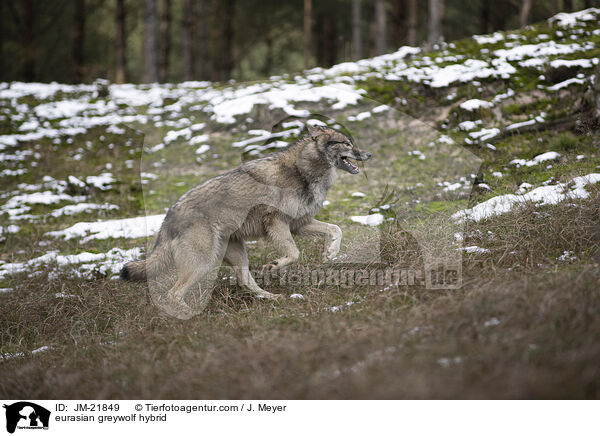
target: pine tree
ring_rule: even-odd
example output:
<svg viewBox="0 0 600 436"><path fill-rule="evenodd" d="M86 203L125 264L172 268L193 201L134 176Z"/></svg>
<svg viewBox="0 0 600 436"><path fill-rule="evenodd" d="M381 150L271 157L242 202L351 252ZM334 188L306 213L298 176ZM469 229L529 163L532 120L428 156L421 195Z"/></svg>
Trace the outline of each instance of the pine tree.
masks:
<svg viewBox="0 0 600 436"><path fill-rule="evenodd" d="M115 20L116 28L115 51L116 56L115 69L115 79L116 83L124 83L127 77L126 70L125 50L126 46L126 41L125 34L126 24L125 20L126 14L124 0L116 0L116 11Z"/></svg>
<svg viewBox="0 0 600 436"><path fill-rule="evenodd" d="M352 56L354 60L358 60L362 58L362 45L361 22L361 0L353 0L352 7Z"/></svg>
<svg viewBox="0 0 600 436"><path fill-rule="evenodd" d="M159 71L159 81L163 83L167 81L167 77L169 65L170 43L171 12L171 0L163 0L162 5L162 10L160 22L160 48Z"/></svg>
<svg viewBox="0 0 600 436"><path fill-rule="evenodd" d="M158 68L157 45L157 4L156 0L144 0L144 26L143 55L144 67L143 69L142 80L147 83L158 81Z"/></svg>
<svg viewBox="0 0 600 436"><path fill-rule="evenodd" d="M386 37L387 39L386 30L386 21L385 0L375 0L375 53L379 55L385 53L387 49L386 44Z"/></svg>
<svg viewBox="0 0 600 436"><path fill-rule="evenodd" d="M440 43L443 39L443 33L442 24L444 12L444 0L429 0L429 12L428 35L428 43L429 47L433 47L434 44Z"/></svg>
<svg viewBox="0 0 600 436"><path fill-rule="evenodd" d="M417 39L418 17L418 4L417 0L409 0L408 11L408 25L407 40L407 44L411 46L417 46Z"/></svg>

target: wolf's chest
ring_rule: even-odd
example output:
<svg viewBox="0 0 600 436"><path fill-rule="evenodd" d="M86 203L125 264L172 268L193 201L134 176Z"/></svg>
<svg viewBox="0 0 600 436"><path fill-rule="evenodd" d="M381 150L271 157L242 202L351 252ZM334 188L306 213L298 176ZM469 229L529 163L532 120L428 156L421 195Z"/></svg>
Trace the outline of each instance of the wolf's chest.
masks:
<svg viewBox="0 0 600 436"><path fill-rule="evenodd" d="M303 217L308 215L314 217L321 208L329 190L335 179L335 173L333 172L321 179L317 180L312 183L300 194L300 198L297 218Z"/></svg>

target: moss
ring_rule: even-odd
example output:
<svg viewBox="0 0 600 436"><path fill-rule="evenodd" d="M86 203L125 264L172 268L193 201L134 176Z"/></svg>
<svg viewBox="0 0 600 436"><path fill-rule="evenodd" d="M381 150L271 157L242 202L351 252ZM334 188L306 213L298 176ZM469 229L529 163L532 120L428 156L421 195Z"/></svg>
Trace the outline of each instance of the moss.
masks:
<svg viewBox="0 0 600 436"><path fill-rule="evenodd" d="M577 137L570 132L563 132L550 139L549 145L552 150L561 150L570 151L577 150L582 142L580 138L581 137Z"/></svg>
<svg viewBox="0 0 600 436"><path fill-rule="evenodd" d="M417 205L416 210L418 212L428 214L433 214L450 210L454 210L455 206L453 202L449 201L433 201Z"/></svg>
<svg viewBox="0 0 600 436"><path fill-rule="evenodd" d="M535 90L540 83L540 72L535 69L519 67L516 61L513 65L517 69L517 73L512 75L509 80L512 86L517 90L521 92Z"/></svg>
<svg viewBox="0 0 600 436"><path fill-rule="evenodd" d="M543 99L536 100L529 103L522 104L518 103L510 103L502 106L502 110L505 114L510 115L516 116L523 115L536 114L544 110L548 110L553 109L554 105L558 103L557 99L545 98L541 98Z"/></svg>
<svg viewBox="0 0 600 436"><path fill-rule="evenodd" d="M384 104L394 104L399 88L404 92L407 92L403 89L407 84L399 84L397 85L392 82L374 78L370 78L360 84L360 87L366 91L370 97Z"/></svg>

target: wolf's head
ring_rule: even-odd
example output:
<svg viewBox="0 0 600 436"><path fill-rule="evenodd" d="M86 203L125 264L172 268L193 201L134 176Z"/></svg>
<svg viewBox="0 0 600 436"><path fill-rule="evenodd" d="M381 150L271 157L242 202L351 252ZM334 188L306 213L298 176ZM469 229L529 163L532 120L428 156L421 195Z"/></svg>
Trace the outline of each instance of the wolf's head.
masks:
<svg viewBox="0 0 600 436"><path fill-rule="evenodd" d="M329 127L313 126L307 125L308 132L310 136L315 143L320 155L325 159L329 166L338 168L353 174L358 174L360 170L351 160L366 161L371 158L371 153L363 151L354 145L351 138L339 131Z"/></svg>

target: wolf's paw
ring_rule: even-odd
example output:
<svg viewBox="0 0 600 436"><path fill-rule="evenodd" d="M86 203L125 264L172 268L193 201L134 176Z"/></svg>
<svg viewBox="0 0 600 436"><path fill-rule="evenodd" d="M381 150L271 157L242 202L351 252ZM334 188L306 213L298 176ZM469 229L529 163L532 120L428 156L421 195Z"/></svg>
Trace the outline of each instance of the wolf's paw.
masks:
<svg viewBox="0 0 600 436"><path fill-rule="evenodd" d="M256 297L260 299L277 300L280 298L280 295L271 293L263 290L264 291L255 294Z"/></svg>
<svg viewBox="0 0 600 436"><path fill-rule="evenodd" d="M186 320L197 314L183 299L172 297L168 297L166 301L162 304L160 306L168 315L173 316L179 319Z"/></svg>
<svg viewBox="0 0 600 436"><path fill-rule="evenodd" d="M329 246L326 250L324 256L326 261L330 261L336 258L336 257L340 250L341 240L334 240Z"/></svg>
<svg viewBox="0 0 600 436"><path fill-rule="evenodd" d="M261 270L262 274L264 274L268 272L274 271L280 268L280 266L278 266L277 261L274 261L274 262L267 264L263 265L262 269Z"/></svg>
<svg viewBox="0 0 600 436"><path fill-rule="evenodd" d="M330 261L334 259L340 251L342 236L342 232L340 228L336 225L330 224L329 227L331 236L332 236L331 242L325 251L324 255L325 261Z"/></svg>
<svg viewBox="0 0 600 436"><path fill-rule="evenodd" d="M263 275L265 272L274 271L280 269L289 265L293 263L297 260L297 256L295 257L284 257L277 259L270 263L263 266L262 270Z"/></svg>

